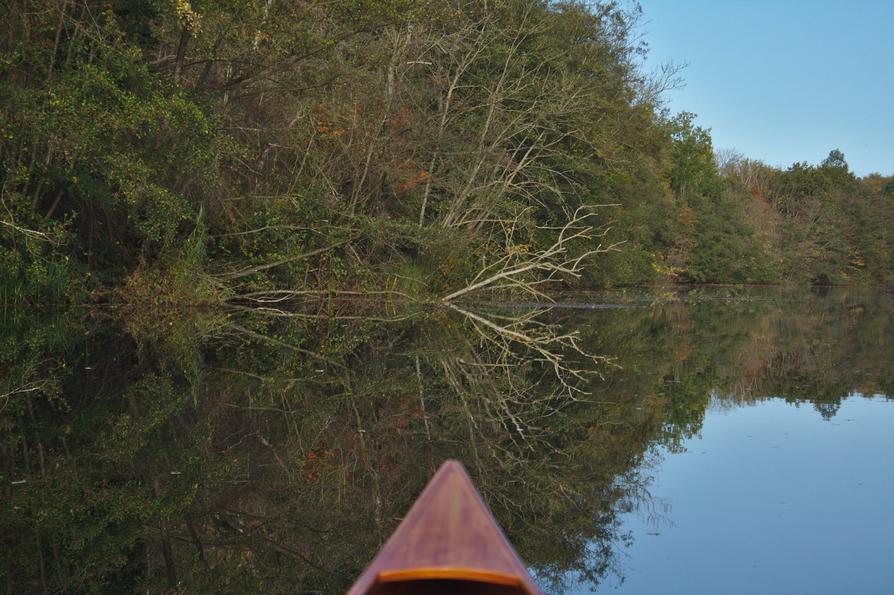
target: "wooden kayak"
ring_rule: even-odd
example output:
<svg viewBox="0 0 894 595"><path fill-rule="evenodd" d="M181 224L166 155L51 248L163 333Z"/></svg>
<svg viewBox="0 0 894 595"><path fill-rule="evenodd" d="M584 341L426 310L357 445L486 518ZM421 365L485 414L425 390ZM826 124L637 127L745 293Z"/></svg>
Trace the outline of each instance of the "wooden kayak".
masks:
<svg viewBox="0 0 894 595"><path fill-rule="evenodd" d="M476 489L462 465L450 459L440 467L390 538L350 590L347 595L380 595L430 593L434 594L447 593L493 595L537 595L541 593Z"/></svg>

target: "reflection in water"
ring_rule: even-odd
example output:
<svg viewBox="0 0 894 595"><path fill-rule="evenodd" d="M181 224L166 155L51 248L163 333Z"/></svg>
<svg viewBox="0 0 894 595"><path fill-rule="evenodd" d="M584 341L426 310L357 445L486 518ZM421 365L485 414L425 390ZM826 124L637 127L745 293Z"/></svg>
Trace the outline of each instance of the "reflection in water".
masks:
<svg viewBox="0 0 894 595"><path fill-rule="evenodd" d="M624 526L636 539L625 552L624 582L618 585L608 580L600 591L616 593L750 593L773 594L804 593L892 593L894 571L889 562L894 553L894 540L889 532L894 525L894 510L889 506L894 489L894 468L889 463L894 457L894 401L853 394L841 403L839 416L827 422L810 407L802 407L776 399L763 399L752 406L731 408L721 402L709 409L700 435L686 442L687 452L668 455L656 474L652 490L672 502L672 523L654 523L637 514L625 515ZM590 592L588 585L575 586L571 593Z"/></svg>
<svg viewBox="0 0 894 595"><path fill-rule="evenodd" d="M610 298L617 307L555 309L531 319L517 307L417 312L371 319L355 305L326 303L288 316L246 311L72 312L41 317L30 313L6 313L0 343L0 575L8 590L305 591L341 592L361 571L440 462L449 456L463 460L517 549L549 591L565 591L570 574L593 586L623 573L619 555L630 538L621 517L632 509L661 519L669 511L649 494L657 452L679 452L701 429L711 399L730 408L775 396L812 406L831 419L849 392L894 395L892 296L832 292L825 296L752 293L733 301L712 295ZM504 331L539 339L535 346Z"/></svg>

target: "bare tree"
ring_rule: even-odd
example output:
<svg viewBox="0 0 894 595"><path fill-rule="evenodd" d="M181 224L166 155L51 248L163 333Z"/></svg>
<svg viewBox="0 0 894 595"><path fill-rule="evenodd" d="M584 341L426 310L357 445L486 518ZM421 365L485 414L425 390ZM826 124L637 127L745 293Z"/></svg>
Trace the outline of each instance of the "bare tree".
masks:
<svg viewBox="0 0 894 595"><path fill-rule="evenodd" d="M556 240L547 248L530 252L526 245L518 245L513 242L513 233L522 212L504 228L506 244L505 254L482 268L466 286L443 297L441 301L448 303L475 292L515 289L545 301L553 301L548 295L539 289L541 285L564 279L580 277L586 259L595 255L615 250L620 243L604 244L603 240L610 228L595 229L589 220L596 215L595 209L599 206L581 206L569 215L565 224L559 228L548 227L542 228L558 232ZM575 244L588 246L581 251L575 251Z"/></svg>

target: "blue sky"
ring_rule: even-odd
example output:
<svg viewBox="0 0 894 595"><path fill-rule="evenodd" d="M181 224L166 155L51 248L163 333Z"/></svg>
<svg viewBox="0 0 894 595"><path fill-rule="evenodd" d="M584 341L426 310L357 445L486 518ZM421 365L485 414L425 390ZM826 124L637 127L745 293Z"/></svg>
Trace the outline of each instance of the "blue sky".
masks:
<svg viewBox="0 0 894 595"><path fill-rule="evenodd" d="M860 176L873 172L894 175L894 0L851 0L847 2L820 0L641 0L644 16L638 31L651 49L645 68L651 69L666 61L689 64L683 72L686 87L666 93L667 106L674 112L683 110L698 113L698 124L712 130L715 149L732 148L769 164L786 167L799 160L818 164L834 147L843 151L852 170Z"/></svg>

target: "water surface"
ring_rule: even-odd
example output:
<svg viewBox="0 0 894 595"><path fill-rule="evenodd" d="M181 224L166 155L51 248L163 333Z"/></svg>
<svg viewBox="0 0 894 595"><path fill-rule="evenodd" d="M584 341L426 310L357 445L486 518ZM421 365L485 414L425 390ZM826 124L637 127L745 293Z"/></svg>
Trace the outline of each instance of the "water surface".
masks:
<svg viewBox="0 0 894 595"><path fill-rule="evenodd" d="M0 581L10 592L343 592L383 544L436 468L447 458L462 459L514 545L548 592L626 591L631 592L891 592L891 441L894 377L894 300L889 292L845 290L826 292L721 289L567 296L573 307L548 310L528 304L467 304L456 310L334 302L283 305L281 310L127 308L3 313L0 338Z"/></svg>
<svg viewBox="0 0 894 595"><path fill-rule="evenodd" d="M814 407L774 398L731 408L719 400L708 411L700 434L684 442L682 453L661 452L650 492L663 505L656 511L639 511L624 516L623 523L634 539L626 551L621 585L605 583L600 592L639 593L888 593L894 585L894 567L884 561L894 559L894 510L890 505L894 487L894 403L886 398L852 395L842 401L834 415L824 415Z"/></svg>

